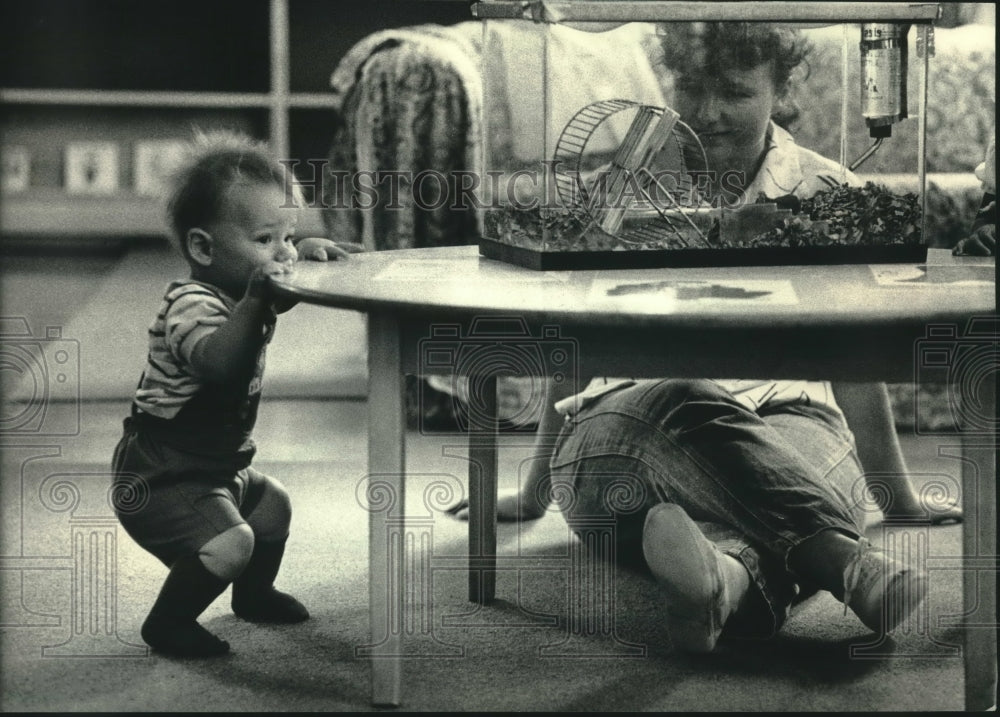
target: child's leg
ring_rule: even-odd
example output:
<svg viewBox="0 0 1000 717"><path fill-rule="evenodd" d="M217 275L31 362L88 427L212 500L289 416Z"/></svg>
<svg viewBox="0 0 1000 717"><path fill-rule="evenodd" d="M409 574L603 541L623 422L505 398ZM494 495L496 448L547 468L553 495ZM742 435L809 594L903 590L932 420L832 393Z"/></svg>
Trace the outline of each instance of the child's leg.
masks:
<svg viewBox="0 0 1000 717"><path fill-rule="evenodd" d="M246 566L253 551L254 534L237 510L236 483L230 487L202 481L181 481L151 486L147 501L134 511L118 510L118 517L123 527L138 544L170 567L170 572L142 628L143 639L156 650L178 656L205 656L223 654L229 650L228 644L214 636L197 623L197 618Z"/></svg>
<svg viewBox="0 0 1000 717"><path fill-rule="evenodd" d="M198 624L197 618L225 589L244 568L249 560L253 547L253 533L245 523L227 529L209 541L195 554L190 554L176 560L141 630L144 641L158 651L181 657L195 657L221 655L229 651L229 644L215 636Z"/></svg>
<svg viewBox="0 0 1000 717"><path fill-rule="evenodd" d="M255 536L253 552L246 567L233 584L232 605L234 611L239 617L253 622L294 623L308 619L309 614L306 608L293 597L274 588L274 582L283 558L291 517L291 506L287 492L277 481L249 467L246 471L248 487L240 509Z"/></svg>

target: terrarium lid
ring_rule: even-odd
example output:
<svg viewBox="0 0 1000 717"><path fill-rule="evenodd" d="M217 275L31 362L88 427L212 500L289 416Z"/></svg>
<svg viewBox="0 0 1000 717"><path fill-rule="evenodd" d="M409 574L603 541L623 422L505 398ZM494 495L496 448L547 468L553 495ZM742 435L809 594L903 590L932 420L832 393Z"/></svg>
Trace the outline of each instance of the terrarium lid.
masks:
<svg viewBox="0 0 1000 717"><path fill-rule="evenodd" d="M576 22L691 21L722 21L727 20L781 22L809 22L822 24L852 22L932 22L940 17L941 9L939 3L857 2L688 2L668 0L480 0L471 6L472 16L481 19L523 19L549 23Z"/></svg>

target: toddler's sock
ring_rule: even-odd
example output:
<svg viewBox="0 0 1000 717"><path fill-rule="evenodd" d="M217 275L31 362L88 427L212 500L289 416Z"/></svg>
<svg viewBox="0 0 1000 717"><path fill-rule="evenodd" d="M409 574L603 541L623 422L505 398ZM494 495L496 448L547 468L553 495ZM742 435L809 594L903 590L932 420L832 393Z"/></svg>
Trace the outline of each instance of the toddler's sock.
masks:
<svg viewBox="0 0 1000 717"><path fill-rule="evenodd" d="M172 567L159 595L141 629L142 638L155 650L176 657L205 657L221 655L229 651L229 643L217 637L201 626L196 619L225 589L229 582L216 576L207 570L197 555L191 555L177 561Z"/></svg>
<svg viewBox="0 0 1000 717"><path fill-rule="evenodd" d="M236 615L251 622L274 623L297 623L310 618L307 609L295 598L274 588L273 584L281 564L285 548L286 540L278 542L265 542L259 541L255 544L251 559L241 575L233 582L232 607Z"/></svg>

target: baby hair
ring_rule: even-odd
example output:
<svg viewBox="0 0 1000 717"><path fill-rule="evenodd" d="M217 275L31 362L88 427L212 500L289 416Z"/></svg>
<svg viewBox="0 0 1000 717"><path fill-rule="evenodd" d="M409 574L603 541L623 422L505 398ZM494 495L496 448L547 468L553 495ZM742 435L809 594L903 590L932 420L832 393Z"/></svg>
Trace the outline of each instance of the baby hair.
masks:
<svg viewBox="0 0 1000 717"><path fill-rule="evenodd" d="M285 166L273 157L266 143L237 132L219 130L210 132L197 132L184 158L177 166L171 178L167 212L173 235L184 256L188 259L185 238L190 229L207 225L220 216L228 188L238 183L256 183L273 184L285 193L287 205L301 207L303 203L301 189Z"/></svg>

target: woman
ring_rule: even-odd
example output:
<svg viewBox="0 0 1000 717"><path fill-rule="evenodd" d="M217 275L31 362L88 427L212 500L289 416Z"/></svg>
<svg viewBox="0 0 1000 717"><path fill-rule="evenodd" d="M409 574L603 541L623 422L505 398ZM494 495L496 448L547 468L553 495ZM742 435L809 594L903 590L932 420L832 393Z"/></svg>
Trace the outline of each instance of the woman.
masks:
<svg viewBox="0 0 1000 717"><path fill-rule="evenodd" d="M677 647L694 652L712 651L726 624L743 635L766 636L778 630L801 589L828 589L874 631L891 631L925 597L927 576L900 564L864 540L864 473L886 475L898 501L894 513L919 515L922 508L908 484L884 385L835 385L820 381L594 379L584 392L558 401L539 427L540 436L565 421L550 459L551 473L535 469L519 494L501 497L498 518L528 520L544 514L554 485L571 489L575 499L564 515L571 528L578 519L614 515L618 558L626 562L641 557L664 588L670 633ZM792 194L802 198L839 184L860 184L845 168L795 144L790 134L774 120L789 116L788 80L807 52L802 37L790 29L758 23L667 24L663 41L667 64L676 75L675 108L700 137L715 177L743 177L743 183L714 183L711 193L726 204ZM845 417L856 430L857 446Z"/></svg>
<svg viewBox="0 0 1000 717"><path fill-rule="evenodd" d="M996 226L997 222L996 199L995 127L991 135L984 161L975 168L975 175L982 184L984 192L980 207L973 222L969 236L959 241L952 253L958 256L994 256L996 252Z"/></svg>

